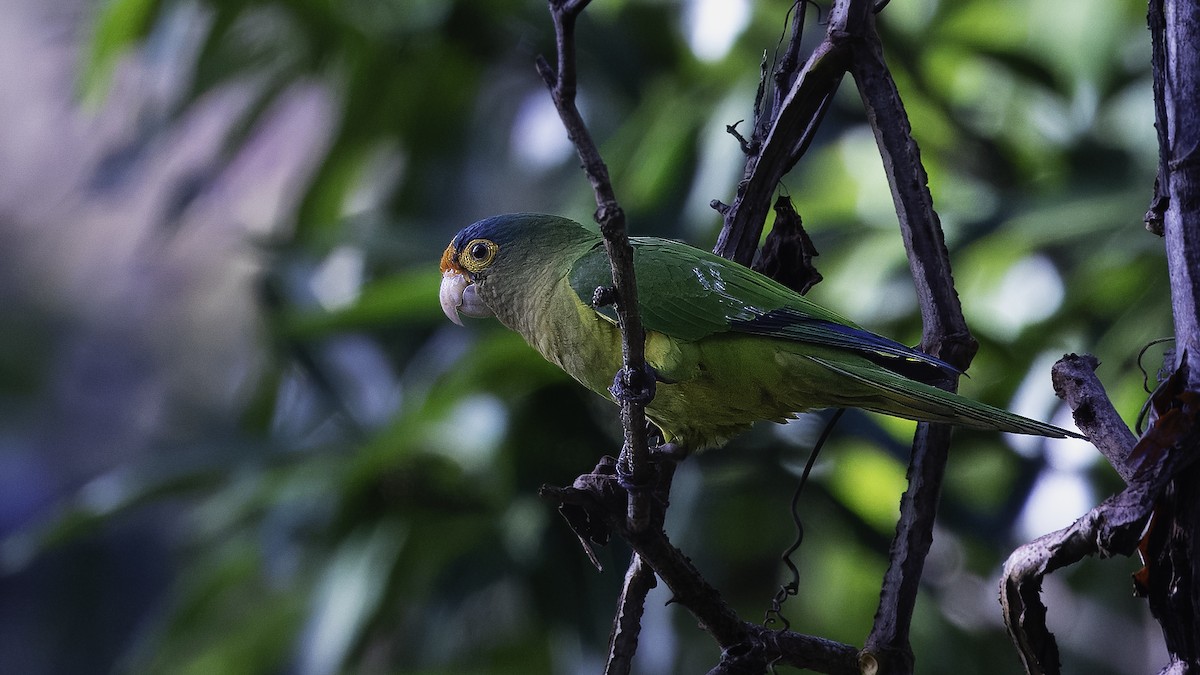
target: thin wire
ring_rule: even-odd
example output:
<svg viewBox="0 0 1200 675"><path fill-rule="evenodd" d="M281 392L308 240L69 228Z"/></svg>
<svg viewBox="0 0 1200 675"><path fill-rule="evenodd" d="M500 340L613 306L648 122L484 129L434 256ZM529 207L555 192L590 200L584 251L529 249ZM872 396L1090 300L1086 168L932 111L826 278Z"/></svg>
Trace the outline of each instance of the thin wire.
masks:
<svg viewBox="0 0 1200 675"><path fill-rule="evenodd" d="M1142 364L1142 360L1148 350L1155 345L1170 341L1174 341L1175 337L1163 337L1151 341L1144 346L1139 352L1137 359L1137 365L1143 376L1143 389L1148 394L1153 392L1148 385L1149 376L1148 372Z"/></svg>
<svg viewBox="0 0 1200 675"><path fill-rule="evenodd" d="M783 27L781 30L781 34L776 45L776 56L778 48L782 43L788 31L788 27L790 23L792 14L800 4L808 2L812 0L796 0L791 5L785 15L783 22ZM775 65L773 61L773 66Z"/></svg>
<svg viewBox="0 0 1200 675"><path fill-rule="evenodd" d="M838 408L829 419L808 458L792 497L790 511L797 534L795 541L781 556L781 560L788 568L792 577L788 583L781 586L771 601L771 606L764 617L764 627L778 621L782 624L780 630L788 630L791 624L781 613L783 603L789 598L798 594L800 573L791 556L799 549L803 542L805 533L799 510L799 500L803 489L811 473L818 455L837 423L845 412L846 408Z"/></svg>
<svg viewBox="0 0 1200 675"><path fill-rule="evenodd" d="M777 66L778 56L778 50L784 41L790 26L793 13L802 6L806 7L811 5L817 12L817 21L818 25L824 25L822 17L822 7L814 0L795 0L791 5L785 15L780 35L772 55L772 71ZM800 29L803 30L803 24L806 18L801 16L800 20L801 24ZM799 39L799 36L793 36L793 39Z"/></svg>
<svg viewBox="0 0 1200 675"><path fill-rule="evenodd" d="M1153 394L1162 386L1161 383L1153 390L1148 387L1149 373L1143 365L1142 360L1146 353L1152 346L1166 342L1174 341L1175 337L1165 337L1156 339L1146 344L1140 351L1137 358L1137 365L1143 376L1143 388L1146 393L1150 395L1143 404L1135 422L1135 432L1139 437L1143 432L1143 425L1149 412L1154 397Z"/></svg>

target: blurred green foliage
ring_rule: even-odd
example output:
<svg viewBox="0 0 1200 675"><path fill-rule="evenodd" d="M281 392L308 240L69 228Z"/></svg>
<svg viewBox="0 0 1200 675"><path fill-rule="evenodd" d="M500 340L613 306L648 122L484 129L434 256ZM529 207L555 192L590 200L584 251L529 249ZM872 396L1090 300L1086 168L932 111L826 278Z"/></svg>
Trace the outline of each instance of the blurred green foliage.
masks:
<svg viewBox="0 0 1200 675"><path fill-rule="evenodd" d="M190 673L481 673L598 672L627 553L616 543L603 552L605 572L593 570L567 527L535 494L541 483L566 484L620 444L615 411L542 361L515 336L489 322L450 326L435 306L436 260L455 230L480 217L510 210L554 211L586 222L593 207L589 189L546 106L532 59L553 49L553 31L543 1L481 0L112 0L95 5L79 69L80 91L100 108L121 58L151 51L182 19L199 35L178 115L230 82L254 82L254 97L235 126L248 131L291 83L313 80L333 92L337 110L331 137L285 237L260 243L263 368L233 430L193 436L189 452L162 451L118 468L127 488L116 505L70 497L4 542L29 567L53 549L166 505L167 583L150 610L112 649L118 671ZM1171 331L1161 242L1141 229L1156 164L1144 3L1022 0L907 1L888 4L878 24L930 176L967 316L982 346L963 392L1041 419L1062 414L1049 388L1049 364L1064 351L1095 352L1115 402L1131 424L1144 395L1135 357L1144 344ZM595 0L579 26L581 104L608 162L634 234L660 234L711 247L719 222L707 201L731 199L743 160L724 126L750 114L760 57L776 51L789 2L757 2L728 54L710 63L692 53L688 22L702 3ZM1094 504L1117 486L1112 472L1088 458L1063 467L1048 444L961 431L950 463L942 519L912 634L920 673L1016 673L1018 666L1000 622L994 581L1006 553L1031 535L1019 525L1040 480L1051 474L1073 481ZM871 623L903 480L911 424L851 413L831 442L800 507L806 530L800 595L784 607L795 629L860 645ZM822 282L812 296L884 334L915 344L921 328L890 195L851 80L846 80L811 152L785 183L821 253ZM820 422L808 419L782 428L767 426L681 466L668 532L747 619L761 617L784 572L776 557L794 538L787 501ZM1053 578L1050 622L1062 641L1068 672L1114 673L1160 666L1144 607L1127 595L1132 561L1089 562ZM638 672L699 672L715 663L718 650L662 592L652 596ZM322 269L341 252L362 261L345 300L321 302ZM1064 499L1047 507L1068 521L1083 504Z"/></svg>

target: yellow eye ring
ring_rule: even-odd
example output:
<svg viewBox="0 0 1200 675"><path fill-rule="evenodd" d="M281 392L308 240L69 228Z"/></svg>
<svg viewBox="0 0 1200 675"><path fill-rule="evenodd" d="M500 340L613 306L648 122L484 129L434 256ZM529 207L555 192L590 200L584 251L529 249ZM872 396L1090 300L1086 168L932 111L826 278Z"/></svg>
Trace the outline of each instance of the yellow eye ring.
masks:
<svg viewBox="0 0 1200 675"><path fill-rule="evenodd" d="M459 261L460 265L471 272L478 272L492 263L500 247L495 242L485 239L476 239L467 243L461 250Z"/></svg>

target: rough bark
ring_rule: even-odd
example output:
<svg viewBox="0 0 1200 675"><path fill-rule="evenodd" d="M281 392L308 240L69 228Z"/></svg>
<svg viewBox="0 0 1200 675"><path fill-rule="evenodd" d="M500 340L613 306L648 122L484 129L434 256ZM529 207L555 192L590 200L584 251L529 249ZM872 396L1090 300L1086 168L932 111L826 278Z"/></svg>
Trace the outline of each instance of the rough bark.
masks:
<svg viewBox="0 0 1200 675"><path fill-rule="evenodd" d="M1088 556L1131 555L1136 549L1146 564L1134 581L1161 626L1171 661L1161 673L1195 672L1200 665L1200 493L1196 489L1200 476L1195 460L1200 449L1200 369L1200 193L1200 6L1179 0L1150 0L1148 16L1152 44L1153 88L1160 161L1146 227L1164 237L1175 329L1174 372L1151 397L1151 423L1137 442L1115 413L1094 376L1095 358L1067 356L1055 368L1055 388L1072 408L1079 425L1129 485L1124 491L1105 501L1068 528L1046 535L1016 551L1008 560L1001 586L1001 600L1010 634L1028 673L1060 673L1060 657L1054 637L1047 628L1039 590L1045 575Z"/></svg>
<svg viewBox="0 0 1200 675"><path fill-rule="evenodd" d="M1155 60L1155 88L1160 129L1160 186L1168 201L1163 221L1174 320L1176 367L1173 387L1160 388L1159 397L1172 394L1171 407L1157 406L1159 414L1155 424L1160 435L1167 434L1166 426L1174 422L1177 442L1168 447L1153 447L1156 457L1137 453L1143 467L1179 465L1178 454L1194 455L1198 451L1195 414L1200 390L1200 5L1180 0L1153 0L1149 12L1152 31L1160 25L1162 33L1154 46L1163 52ZM1174 661L1194 670L1200 667L1200 493L1195 487L1200 479L1200 470L1195 465L1177 472L1155 510L1155 522L1146 541L1146 591L1150 608L1162 627L1166 645Z"/></svg>

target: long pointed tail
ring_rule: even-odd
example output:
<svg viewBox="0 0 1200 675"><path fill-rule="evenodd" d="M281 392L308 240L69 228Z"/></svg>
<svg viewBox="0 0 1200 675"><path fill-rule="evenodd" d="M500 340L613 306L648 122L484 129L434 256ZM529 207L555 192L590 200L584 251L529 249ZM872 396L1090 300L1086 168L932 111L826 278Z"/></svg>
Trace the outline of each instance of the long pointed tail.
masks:
<svg viewBox="0 0 1200 675"><path fill-rule="evenodd" d="M871 363L838 363L816 356L806 356L812 361L833 372L856 381L878 392L879 396L875 401L854 400L851 404L869 410L920 421L942 422L969 427L1056 438L1085 438L1080 434L1018 415L903 377Z"/></svg>

